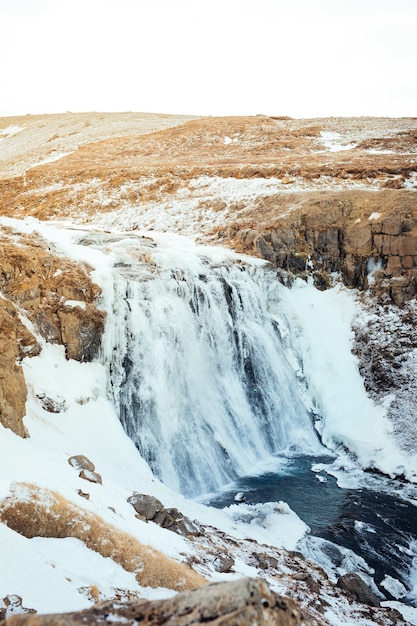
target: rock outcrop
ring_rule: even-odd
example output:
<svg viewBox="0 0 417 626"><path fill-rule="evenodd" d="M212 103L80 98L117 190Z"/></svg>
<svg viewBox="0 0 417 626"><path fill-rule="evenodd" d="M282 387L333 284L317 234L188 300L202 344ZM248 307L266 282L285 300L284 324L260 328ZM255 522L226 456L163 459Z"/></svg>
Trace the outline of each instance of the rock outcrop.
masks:
<svg viewBox="0 0 417 626"><path fill-rule="evenodd" d="M26 436L26 430L22 421L25 413L25 406L27 395L27 391L22 368L19 362L23 357L38 354L40 349L35 337L30 333L21 321L15 306L11 301L0 297L0 423L20 436Z"/></svg>
<svg viewBox="0 0 417 626"><path fill-rule="evenodd" d="M41 237L34 235L16 238L11 231L2 231L0 238L0 289L3 295L14 303L34 325L39 334L49 342L65 345L67 358L82 361L90 361L96 354L99 347L104 324L105 314L96 308L95 303L100 292L98 286L93 283L88 272L88 268L57 255Z"/></svg>
<svg viewBox="0 0 417 626"><path fill-rule="evenodd" d="M95 303L101 290L92 282L86 267L59 256L48 248L48 244L36 235L18 236L6 227L0 234L0 361L0 423L22 436L27 435L23 422L27 392L22 368L19 363L23 357L40 354L39 342L21 320L25 319L33 325L34 332L47 341L64 345L67 358L82 361L91 361L98 351L104 326L105 314L97 308ZM56 412L61 409L46 398L44 402L46 411Z"/></svg>
<svg viewBox="0 0 417 626"><path fill-rule="evenodd" d="M256 255L270 261L272 265L303 277L310 273L318 288L325 288L331 284L331 273L338 272L347 286L365 289L372 284L372 290L380 297L386 294L399 307L417 294L417 198L414 192L402 191L392 192L385 190L369 192L312 193L292 196L294 207L290 215L283 218L273 218L275 202L279 208L280 196L274 196L259 204L259 217L256 226L249 228L230 225L227 232L220 231L220 237L228 236L232 244L240 251ZM275 213L281 213L277 207Z"/></svg>
<svg viewBox="0 0 417 626"><path fill-rule="evenodd" d="M257 579L246 578L231 582L211 584L197 590L181 593L172 598L166 600L119 603L109 602L100 604L84 611L59 615L14 615L8 619L7 626L87 626L91 624L106 625L110 622L133 626L139 623L145 623L151 626L188 626L192 624L203 624L208 622L214 626L251 626L255 623L259 626L309 626L310 622L295 601L272 592L264 581Z"/></svg>

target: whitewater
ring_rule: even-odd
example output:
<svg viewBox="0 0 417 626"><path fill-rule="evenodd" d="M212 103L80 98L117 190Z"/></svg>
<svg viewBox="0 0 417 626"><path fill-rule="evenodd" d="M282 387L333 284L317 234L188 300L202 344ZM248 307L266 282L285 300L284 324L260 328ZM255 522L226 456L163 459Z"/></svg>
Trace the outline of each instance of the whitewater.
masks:
<svg viewBox="0 0 417 626"><path fill-rule="evenodd" d="M198 503L211 494L232 488L240 478L277 471L294 457L333 457L326 469L341 482L359 485L366 469L377 470L390 477L403 476L411 483L417 482L417 456L406 453L396 445L386 411L390 398L377 405L367 394L352 352L352 319L359 313L356 295L339 284L323 293L299 278L291 286L264 262L217 247L205 247L183 237L163 234L104 232L41 223L32 219L21 221L2 218L2 223L23 233L38 232L53 245L58 253L89 264L93 268L92 277L103 289L99 306L108 313L100 360L90 364L65 361L63 349L43 343L42 354L23 362L29 392L27 424L31 438L20 442L11 432L1 433L7 450L1 461L1 491L6 493L12 480L26 480L29 465L33 481L74 498L71 470L63 465L62 456L81 452L95 459L113 497L119 502L140 483L142 491L152 493L194 518L204 518L225 531L294 550L308 534L308 526L292 512L280 516L266 508L265 515L274 517L272 526L246 523L251 510L247 505L235 505L219 511ZM93 562L81 546L62 554L56 540L36 540L24 547L34 563L41 553L41 562L58 562L74 576L74 584L66 591L56 577L44 574L45 586L53 584L60 602L47 599L41 609L48 611L79 608L89 605L76 593L81 559ZM40 393L65 401L69 409L61 416L46 416L35 399ZM137 588L136 580L109 567L103 569L103 585ZM115 519L99 489L93 488L92 502L85 504L113 523ZM159 548L162 531L143 524L140 538ZM165 549L178 558L186 548L177 536ZM118 522L127 532L138 534L127 511ZM82 574L82 585L94 580L97 563ZM19 581L27 598L35 595L28 580ZM310 554L323 564L323 552L309 545ZM5 577L0 575L0 595L5 589ZM414 569L409 574L409 588L413 587ZM26 457L24 469L16 460Z"/></svg>

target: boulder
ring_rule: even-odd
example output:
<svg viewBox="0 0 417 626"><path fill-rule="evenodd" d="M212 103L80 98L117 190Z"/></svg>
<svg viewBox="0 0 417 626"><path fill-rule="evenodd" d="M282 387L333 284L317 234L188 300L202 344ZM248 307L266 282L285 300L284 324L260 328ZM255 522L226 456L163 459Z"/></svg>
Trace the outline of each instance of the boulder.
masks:
<svg viewBox="0 0 417 626"><path fill-rule="evenodd" d="M153 520L157 513L164 510L163 504L154 496L143 494L135 493L127 499L128 501L133 507L140 518L146 520Z"/></svg>
<svg viewBox="0 0 417 626"><path fill-rule="evenodd" d="M360 576L354 573L348 573L338 577L337 586L348 593L355 601L375 607L380 607L380 599L365 582Z"/></svg>
<svg viewBox="0 0 417 626"><path fill-rule="evenodd" d="M128 498L128 502L134 507L138 518L145 521L152 521L164 528L185 536L201 534L198 526L175 508L165 508L161 502L156 497L145 494L135 493Z"/></svg>
<svg viewBox="0 0 417 626"><path fill-rule="evenodd" d="M94 463L89 460L85 455L75 455L68 458L68 463L77 470L84 470L94 472L95 468Z"/></svg>
<svg viewBox="0 0 417 626"><path fill-rule="evenodd" d="M96 472L87 470L83 470L79 473L79 477L89 482L98 484L102 484L102 478L100 474Z"/></svg>
<svg viewBox="0 0 417 626"><path fill-rule="evenodd" d="M255 624L259 626L310 626L311 624L295 601L272 592L264 581L259 579L243 578L235 581L209 584L196 590L180 593L169 599L152 601L114 602L103 602L83 611L59 615L40 615L34 616L14 615L9 620L6 626L88 626L93 624L97 626L107 626L110 622L122 623L126 626L134 626L141 623L151 626L188 626L192 624L200 624L209 623L213 626L251 626Z"/></svg>
<svg viewBox="0 0 417 626"><path fill-rule="evenodd" d="M95 471L95 466L86 456L82 455L76 455L68 458L68 463L77 470L80 470L79 477L92 483L102 484L102 478L100 474Z"/></svg>
<svg viewBox="0 0 417 626"><path fill-rule="evenodd" d="M53 398L43 393L40 393L36 395L43 409L50 413L58 413L65 412L68 408L65 401L66 400L59 396Z"/></svg>

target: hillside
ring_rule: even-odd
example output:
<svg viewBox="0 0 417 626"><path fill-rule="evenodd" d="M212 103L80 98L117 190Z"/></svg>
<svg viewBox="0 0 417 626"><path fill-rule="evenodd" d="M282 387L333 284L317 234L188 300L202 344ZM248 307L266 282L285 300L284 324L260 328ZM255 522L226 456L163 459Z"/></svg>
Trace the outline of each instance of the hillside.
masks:
<svg viewBox="0 0 417 626"><path fill-rule="evenodd" d="M184 497L158 480L120 426L117 390L124 373L134 370L129 349L119 337L123 326L134 336L121 302L129 302L128 285L130 278L144 284L162 278L175 279L181 292L187 270L200 281L198 295L213 278L207 267L219 269L230 316L233 290L227 272L233 266L255 279L257 270L270 272L261 284L269 294L275 284L294 287L294 296L281 294L277 301L293 306L307 329L315 314L302 314L303 302L329 322L328 338L322 321L319 341L312 330L311 349L323 354L323 368L339 370L333 359L340 345L355 372L346 383L346 405L349 409L349 388L359 395L357 406L367 406L375 424L389 423L388 436L375 433L363 444L362 433L346 434L349 420L360 429L361 415L344 416L342 426L318 420L315 426L331 450L348 464L346 450L355 455L364 469L405 482L404 492L416 482L417 419L415 378L417 266L417 119L345 118L299 120L278 116L206 118L149 114L70 113L0 119L0 423L1 445L5 452L0 464L0 528L9 574L0 574L0 619L23 611L21 602L9 599L20 594L24 605L41 613L84 610L99 600L165 599L174 591L198 587L208 581L228 581L247 575L264 578L273 590L297 600L308 624L390 624L417 623L414 610L395 601L403 597L392 582L384 599L360 561L351 566L367 580L363 590L343 587L343 576L350 572L349 553L340 551L338 567L313 564L314 541L306 558L298 550L307 525L283 503L240 504L221 511ZM295 372L300 368L313 396L314 366L297 362L296 338L287 339L285 327L275 320ZM332 342L332 314L345 336ZM154 315L171 313L167 295ZM30 567L39 581L18 578ZM203 320L203 297L192 305ZM125 345L125 354L110 356L117 345ZM316 290L330 294L327 300L317 300ZM141 510L142 495L154 498ZM262 404L255 384L253 400ZM302 299L306 284L310 299ZM166 361L162 350L157 365ZM255 375L245 367L248 380Z"/></svg>

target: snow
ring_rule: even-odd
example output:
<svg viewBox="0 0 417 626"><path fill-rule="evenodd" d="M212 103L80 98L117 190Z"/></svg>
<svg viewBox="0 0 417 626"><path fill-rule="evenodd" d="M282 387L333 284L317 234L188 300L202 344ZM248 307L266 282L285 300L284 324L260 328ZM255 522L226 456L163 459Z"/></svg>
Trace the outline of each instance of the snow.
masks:
<svg viewBox="0 0 417 626"><path fill-rule="evenodd" d="M66 300L64 303L64 305L69 307L71 308L78 307L84 309L86 309L86 304L84 301L72 300Z"/></svg>
<svg viewBox="0 0 417 626"><path fill-rule="evenodd" d="M156 548L179 560L186 547L182 538L153 524L146 524L136 519L132 508L126 501L134 490L155 493L163 499L167 490L155 480L150 470L124 432L106 395L106 380L104 370L99 363L81 363L66 360L61 346L45 345L41 354L33 359L25 359L23 364L29 392L25 422L30 434L29 439L21 439L5 428L0 427L0 444L2 451L0 462L0 494L4 499L12 482L29 482L58 492L67 499L99 515L105 522L115 525L143 542ZM0 523L1 538L0 549L3 576L0 572L0 597L10 593L21 594L25 605L43 612L81 609L91 604L76 591L82 585L96 585L102 594L111 596L114 588L139 589L135 580L110 559L104 559L75 540L47 539L27 540ZM67 462L69 455L84 454L94 462L103 479L103 486L84 481ZM58 394L65 399L68 409L65 413L51 414L43 410L36 397L42 391L53 397ZM77 493L79 489L89 492L90 500L81 499ZM141 596L145 596L146 590L141 589Z"/></svg>
<svg viewBox="0 0 417 626"><path fill-rule="evenodd" d="M411 189L415 190L417 187L417 172L411 172L409 176L403 183L403 187L406 189Z"/></svg>
<svg viewBox="0 0 417 626"><path fill-rule="evenodd" d="M77 585L80 581L79 577L72 581L67 580L66 572L56 568L51 559L52 553L43 553L43 545L38 542L23 537L3 524L0 524L0 549L2 566L0 570L0 598L10 594L16 594L22 597L24 606L28 608L36 608L40 613L76 610L87 608L90 604L77 590ZM75 553L70 567L71 573L75 572L75 565L80 555ZM81 569L88 566L88 558ZM84 552L82 557L87 556Z"/></svg>
<svg viewBox="0 0 417 626"><path fill-rule="evenodd" d="M394 598L398 599L403 597L407 595L407 591L403 584L398 580L386 574L381 584Z"/></svg>
<svg viewBox="0 0 417 626"><path fill-rule="evenodd" d="M410 625L417 626L417 609L410 606L405 605L402 603L395 601L387 601L380 604L384 607L389 607L398 611L403 617L406 621L406 623Z"/></svg>
<svg viewBox="0 0 417 626"><path fill-rule="evenodd" d="M72 152L61 152L57 153L53 152L47 157L41 160L30 165L28 165L27 170L46 164L54 162L59 160L73 153L75 151L70 151Z"/></svg>
<svg viewBox="0 0 417 626"><path fill-rule="evenodd" d="M0 137L0 140L14 135L22 131L23 129L24 128L16 125L11 125L6 128L1 130L0 131L0 135L2 135L5 137Z"/></svg>
<svg viewBox="0 0 417 626"><path fill-rule="evenodd" d="M332 131L321 131L320 134L322 143L325 148L331 152L334 152L353 149L357 144L351 143L342 144L342 136L340 133Z"/></svg>
<svg viewBox="0 0 417 626"><path fill-rule="evenodd" d="M308 527L290 508L287 503L281 501L279 502L270 502L262 504L250 505L241 503L232 505L223 510L230 516L233 521L238 523L239 534L243 532L245 536L255 540L262 544L273 545L277 547L282 547L288 550L294 550L300 539L309 531Z"/></svg>
<svg viewBox="0 0 417 626"><path fill-rule="evenodd" d="M153 494L167 506L175 506L192 519L201 519L239 538L247 538L293 548L308 528L285 504L273 503L246 510L244 519L240 519L243 509L220 511L188 500L171 491L157 480L124 431L107 396L107 382L105 369L99 362L81 363L66 359L63 347L42 342L42 351L39 356L23 359L23 365L28 391L26 426L31 437L22 439L0 426L0 497L5 498L15 483L30 482L59 493L70 502L98 515L107 523L112 524L146 544L161 550L170 557L181 560L192 550L184 538L154 524L138 521L127 499L134 491ZM7 532L7 541L1 542L0 552L4 574L0 581L0 594L16 593L22 596L24 605L42 612L79 609L89 605L89 600L77 591L80 587L95 585L103 596L111 596L114 589L129 587L146 597L150 590L138 589L137 583L116 564L101 557L76 540L46 539L28 540L0 524L3 537ZM76 229L71 231L29 219L22 221L1 219L3 223L27 233L38 232L54 244L58 253L77 259L87 260L95 268L94 275L104 288L103 306L112 307L111 267L118 255L127 253L122 243L107 255L97 249L78 245L75 241L84 233ZM155 238L161 245L159 262L168 264L171 252L187 258L190 264L194 263L195 244L176 236L160 235ZM103 479L103 485L86 482L68 462L68 457L80 454L88 456ZM58 397L67 410L51 414L43 408L40 399L45 396L53 399ZM230 251L219 248L214 251L213 260L221 261L231 255ZM171 590L160 590L152 595L168 596ZM78 490L89 493L89 500L79 497ZM25 561L15 556L20 552L25 554ZM30 572L30 576L19 576L21 571ZM259 526L254 519L263 519ZM16 576L4 573L13 570ZM163 245L171 251L164 252ZM263 265L258 259L254 264Z"/></svg>
<svg viewBox="0 0 417 626"><path fill-rule="evenodd" d="M98 363L81 363L66 360L62 346L45 345L40 356L24 360L24 368L29 394L25 423L31 438L21 439L5 428L0 427L0 442L2 453L0 460L0 496L5 498L12 482L30 482L58 492L67 499L99 515L108 523L115 525L145 543L165 552L169 556L181 560L190 549L183 538L154 524L138 521L126 499L134 490L155 495L168 505L177 506L192 518L203 519L238 537L247 537L272 545L283 545L292 550L306 530L305 524L284 504L259 505L253 510L243 505L221 511L185 500L157 481L124 432L106 395L106 381L103 367ZM82 609L90 602L76 591L82 586L96 585L103 597L110 596L115 588L136 590L144 597L169 596L170 590L152 591L140 588L132 576L111 560L104 559L75 539L41 539L29 540L0 524L2 572L0 576L0 597L12 593L21 595L25 606L44 612ZM93 484L82 480L67 459L74 454L84 454L92 461L103 478L103 485ZM36 397L41 391L53 397L59 393L68 406L67 412L53 415L43 410ZM90 500L81 499L77 494L78 489L89 492Z"/></svg>
<svg viewBox="0 0 417 626"><path fill-rule="evenodd" d="M379 155L390 154L395 154L395 151L391 150L384 150L372 149L368 149L364 151L369 154Z"/></svg>

